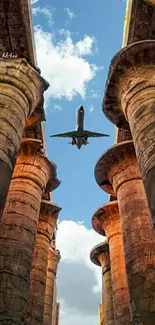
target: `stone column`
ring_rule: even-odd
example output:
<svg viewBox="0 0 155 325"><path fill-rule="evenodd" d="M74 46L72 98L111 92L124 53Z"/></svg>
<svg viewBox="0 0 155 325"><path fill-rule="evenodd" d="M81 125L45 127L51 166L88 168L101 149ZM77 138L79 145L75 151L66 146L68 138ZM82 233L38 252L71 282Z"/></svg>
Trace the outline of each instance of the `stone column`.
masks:
<svg viewBox="0 0 155 325"><path fill-rule="evenodd" d="M60 256L60 252L57 250L55 250L50 247L49 249L48 256L48 266L47 270L46 287L45 299L44 312L44 319L43 324L46 325L51 325L52 319L53 300L54 294L54 289L56 276L57 268L59 262L61 257Z"/></svg>
<svg viewBox="0 0 155 325"><path fill-rule="evenodd" d="M55 323L53 324L50 325L59 325L59 321L60 311L60 303L57 302L56 305L56 312Z"/></svg>
<svg viewBox="0 0 155 325"><path fill-rule="evenodd" d="M93 248L90 254L90 258L93 263L97 265L102 267L103 281L103 287L102 289L103 297L104 319L104 324L107 325L114 325L114 316L113 301L112 292L111 273L110 263L109 252L109 246L106 241L98 245Z"/></svg>
<svg viewBox="0 0 155 325"><path fill-rule="evenodd" d="M109 244L110 258L111 271L112 287L115 325L119 325L120 324L124 325L131 324L130 319L129 300L129 296L125 266L124 253L123 249L122 236L120 225L120 218L118 209L118 205L117 201L112 201L97 210L92 219L92 225L95 231L102 235L106 235Z"/></svg>
<svg viewBox="0 0 155 325"><path fill-rule="evenodd" d="M40 140L23 139L21 145L12 180L10 186L5 208L1 219L0 226L0 275L1 279L0 292L0 324L11 325L21 325L25 324L25 319L26 315L31 271L35 245L36 235L42 194L45 190L49 191L55 189L59 184L56 175L55 165L48 160L40 151Z"/></svg>
<svg viewBox="0 0 155 325"><path fill-rule="evenodd" d="M2 214L11 179L16 160L21 138L24 130L26 120L34 111L39 102L41 101L44 90L47 89L47 85L36 70L29 65L25 59L8 59L2 60L1 58L0 63L0 133L0 217Z"/></svg>
<svg viewBox="0 0 155 325"><path fill-rule="evenodd" d="M31 272L30 283L30 289L28 306L27 325L43 325L44 305L45 298L46 280L48 260L48 254L51 241L53 236L53 232L56 226L59 211L62 209L49 201L42 200L39 218L39 222L37 232L36 243L35 248L35 252L33 260L33 267Z"/></svg>
<svg viewBox="0 0 155 325"><path fill-rule="evenodd" d="M104 313L103 304L103 300L101 304L99 304L99 324L101 325L105 325L104 318Z"/></svg>
<svg viewBox="0 0 155 325"><path fill-rule="evenodd" d="M154 145L155 131L155 76L155 40L147 40L145 41L137 42L124 48L116 55L112 61L108 79L106 92L103 105L104 112L109 119L119 127L126 129L130 127L137 157L138 162L145 188L153 223L155 223L155 155Z"/></svg>
<svg viewBox="0 0 155 325"><path fill-rule="evenodd" d="M57 316L58 310L57 306L58 308L57 297L57 288L56 277L54 281L53 297L52 312L52 316L51 325L56 325L57 321Z"/></svg>
<svg viewBox="0 0 155 325"><path fill-rule="evenodd" d="M120 215L122 233L123 237L125 260L129 291L132 315L132 324L149 325L155 324L155 271L155 241L152 224L145 193L135 154L134 147L132 141L127 141L114 146L102 155L97 164L95 170L95 174L96 180L102 189L112 194L117 196Z"/></svg>

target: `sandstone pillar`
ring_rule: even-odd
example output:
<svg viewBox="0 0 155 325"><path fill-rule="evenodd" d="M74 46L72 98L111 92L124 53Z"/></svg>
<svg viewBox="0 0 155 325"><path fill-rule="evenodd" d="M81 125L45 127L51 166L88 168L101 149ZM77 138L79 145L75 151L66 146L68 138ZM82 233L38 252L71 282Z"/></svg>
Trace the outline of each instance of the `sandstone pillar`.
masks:
<svg viewBox="0 0 155 325"><path fill-rule="evenodd" d="M48 256L48 266L47 270L46 287L45 299L44 312L44 319L43 324L46 325L51 325L52 319L53 302L54 292L55 283L57 268L59 262L61 257L60 256L60 252L57 250L55 250L50 247L49 249Z"/></svg>
<svg viewBox="0 0 155 325"><path fill-rule="evenodd" d="M125 266L124 253L123 249L122 236L120 225L120 218L118 209L118 205L117 201L112 201L97 210L92 219L92 226L98 233L102 235L106 235L109 244L110 258L111 271L112 287L115 325L123 324L131 324L130 319L129 300L129 296Z"/></svg>
<svg viewBox="0 0 155 325"><path fill-rule="evenodd" d="M55 322L50 324L52 325L59 325L59 321L60 309L60 303L56 303L56 313L54 321Z"/></svg>
<svg viewBox="0 0 155 325"><path fill-rule="evenodd" d="M104 318L104 313L103 304L103 300L101 304L99 304L99 324L101 325L105 325Z"/></svg>
<svg viewBox="0 0 155 325"><path fill-rule="evenodd" d="M0 137L0 217L2 214L8 190L17 156L21 138L24 130L26 120L34 111L39 102L42 100L43 91L47 89L47 85L36 70L29 65L25 59L8 59L2 60L1 58L0 63Z"/></svg>
<svg viewBox="0 0 155 325"><path fill-rule="evenodd" d="M155 108L155 40L147 40L145 41L137 42L124 48L116 55L112 61L108 79L106 92L103 107L104 112L109 119L119 127L126 129L130 127L136 152L138 162L145 188L153 223L155 223L155 202L154 198L155 194L155 152L154 148L155 128L155 116L154 112Z"/></svg>
<svg viewBox="0 0 155 325"><path fill-rule="evenodd" d="M0 324L8 324L20 325L25 324L25 319L27 307L30 277L34 252L37 227L42 194L47 190L48 191L55 189L59 184L59 183L56 177L55 165L48 160L40 151L40 140L23 139L17 160L9 190L7 200L0 224L0 274L1 278L0 293Z"/></svg>
<svg viewBox="0 0 155 325"><path fill-rule="evenodd" d="M56 226L57 219L60 208L50 201L42 200L39 218L39 222L37 232L36 243L35 248L35 252L33 260L33 267L31 272L30 283L30 288L28 308L27 323L29 325L43 325L44 305L45 297L46 281L48 258L48 254L51 241L53 236L53 232Z"/></svg>
<svg viewBox="0 0 155 325"><path fill-rule="evenodd" d="M155 324L155 274L154 270L155 266L155 242L150 213L148 207L144 189L139 170L132 141L128 141L115 145L102 155L97 164L95 170L95 174L97 182L101 187L104 190L117 196L120 215L122 233L123 237L125 260L128 282L132 315L132 324L151 325Z"/></svg>
<svg viewBox="0 0 155 325"><path fill-rule="evenodd" d="M107 325L114 325L114 313L113 304L112 289L111 276L111 272L109 254L109 245L105 242L98 245L93 248L90 254L90 258L93 263L99 266L102 266L103 280L103 286L102 290L103 294L103 299L104 317L104 324Z"/></svg>

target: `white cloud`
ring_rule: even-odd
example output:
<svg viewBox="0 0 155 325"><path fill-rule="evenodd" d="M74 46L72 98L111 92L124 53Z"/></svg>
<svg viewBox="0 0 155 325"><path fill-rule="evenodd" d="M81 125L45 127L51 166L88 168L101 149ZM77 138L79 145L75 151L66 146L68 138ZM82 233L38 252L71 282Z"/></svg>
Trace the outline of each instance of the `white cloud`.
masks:
<svg viewBox="0 0 155 325"><path fill-rule="evenodd" d="M89 108L89 111L90 113L94 111L94 109L95 109L93 105L91 104Z"/></svg>
<svg viewBox="0 0 155 325"><path fill-rule="evenodd" d="M64 11L66 11L68 15L69 19L71 19L71 20L76 17L75 13L69 8L65 8Z"/></svg>
<svg viewBox="0 0 155 325"><path fill-rule="evenodd" d="M91 96L89 97L93 98L97 98L101 97L98 92L92 89L91 92Z"/></svg>
<svg viewBox="0 0 155 325"><path fill-rule="evenodd" d="M76 43L76 50L78 54L82 56L87 55L89 55L93 53L92 50L95 40L94 37L89 37L91 36L86 35L83 40ZM97 50L95 47L95 51Z"/></svg>
<svg viewBox="0 0 155 325"><path fill-rule="evenodd" d="M44 7L43 8L39 7L34 7L36 8L32 8L32 11L33 15L42 14L45 16L48 22L49 26L50 26L54 23L53 20L53 15L52 13L53 11L51 7L50 8Z"/></svg>
<svg viewBox="0 0 155 325"><path fill-rule="evenodd" d="M53 109L58 111L62 111L63 108L59 105L58 104L54 104L53 106L52 104Z"/></svg>
<svg viewBox="0 0 155 325"><path fill-rule="evenodd" d="M90 252L93 247L100 242L104 241L104 237L97 234L95 231L87 229L82 222L67 221L63 221L58 224L58 229L56 241L58 249L60 249L61 259L58 269L57 286L58 284L58 299L61 305L60 314L60 321L61 325L72 325L70 324L79 325L79 324L88 325L93 324L98 325L98 306L101 301L101 289L102 283L101 268L93 264L90 260Z"/></svg>
<svg viewBox="0 0 155 325"><path fill-rule="evenodd" d="M56 41L56 40L53 34L43 31L40 26L35 26L35 39L36 43L37 55L39 66L41 68L42 74L50 83L50 87L46 94L46 98L48 99L52 97L56 99L59 99L63 97L68 100L72 100L74 96L79 95L84 99L85 98L88 84L96 75L101 68L95 65L90 63L82 57L85 55L92 54L94 51L94 39L89 36L85 36L83 39L76 43L74 43L69 31L63 31L63 36L61 41Z"/></svg>
<svg viewBox="0 0 155 325"><path fill-rule="evenodd" d="M32 5L38 2L40 0L31 0L31 3Z"/></svg>

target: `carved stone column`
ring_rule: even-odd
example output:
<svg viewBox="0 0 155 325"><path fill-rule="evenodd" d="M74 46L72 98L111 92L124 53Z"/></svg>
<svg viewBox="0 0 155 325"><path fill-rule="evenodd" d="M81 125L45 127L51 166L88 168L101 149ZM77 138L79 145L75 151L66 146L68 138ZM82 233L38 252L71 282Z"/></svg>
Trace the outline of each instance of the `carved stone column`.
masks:
<svg viewBox="0 0 155 325"><path fill-rule="evenodd" d="M154 145L155 131L155 76L155 40L147 40L145 41L137 42L124 48L116 55L112 61L108 79L106 92L103 104L103 108L104 112L109 119L119 127L126 129L130 127L137 157L138 162L145 188L153 223L155 223L155 155Z"/></svg>
<svg viewBox="0 0 155 325"><path fill-rule="evenodd" d="M0 274L1 278L0 291L0 323L7 325L12 324L21 325L25 324L25 318L27 310L28 295L30 280L30 274L32 266L35 245L37 228L42 194L46 191L54 190L59 184L59 182L56 177L56 166L46 158L47 157L40 152L40 140L23 139L17 160L9 190L7 200L0 224Z"/></svg>
<svg viewBox="0 0 155 325"><path fill-rule="evenodd" d="M53 236L53 232L56 226L58 214L61 209L53 203L49 201L42 200L39 218L39 222L37 232L36 243L35 248L35 252L33 260L33 267L31 272L30 283L30 288L28 308L27 325L43 325L44 305L45 298L46 280L48 260L48 254L51 241Z"/></svg>
<svg viewBox="0 0 155 325"><path fill-rule="evenodd" d="M112 194L117 196L120 216L123 239L125 259L126 268L130 298L132 317L132 324L149 325L155 324L155 271L155 242L152 223L143 184L139 170L132 141L128 141L115 145L102 155L97 164L95 170L96 180L102 189Z"/></svg>
<svg viewBox="0 0 155 325"><path fill-rule="evenodd" d="M54 325L59 324L59 313L60 305L57 301L57 284L56 277L54 281L53 297L52 313L52 318L51 325Z"/></svg>
<svg viewBox="0 0 155 325"><path fill-rule="evenodd" d="M111 275L111 271L109 253L109 246L106 241L98 245L93 248L90 254L90 258L93 263L97 265L102 267L103 279L103 286L102 291L104 298L103 298L104 318L104 324L107 325L114 325L114 314L113 303L112 290Z"/></svg>
<svg viewBox="0 0 155 325"><path fill-rule="evenodd" d="M111 271L112 287L115 325L123 324L131 324L130 319L129 300L129 296L125 266L124 254L123 247L122 239L122 235L120 227L120 218L118 209L118 205L117 201L112 201L97 210L92 219L92 225L95 231L102 235L106 235L109 244L110 258Z"/></svg>
<svg viewBox="0 0 155 325"><path fill-rule="evenodd" d="M55 250L50 247L49 249L48 256L48 266L47 270L46 287L45 299L44 312L44 319L43 324L46 325L51 325L52 319L53 301L54 293L54 289L56 277L57 270L58 264L61 258L60 253L58 250Z"/></svg>
<svg viewBox="0 0 155 325"><path fill-rule="evenodd" d="M43 79L36 70L29 65L25 59L8 59L2 60L1 58L0 63L0 137L0 217L2 214L12 174L16 160L21 138L24 130L26 120L34 111L39 102L41 101L44 90L47 89L47 85Z"/></svg>
<svg viewBox="0 0 155 325"><path fill-rule="evenodd" d="M101 304L99 304L99 324L101 325L105 325L104 318L104 313L103 302L103 300Z"/></svg>

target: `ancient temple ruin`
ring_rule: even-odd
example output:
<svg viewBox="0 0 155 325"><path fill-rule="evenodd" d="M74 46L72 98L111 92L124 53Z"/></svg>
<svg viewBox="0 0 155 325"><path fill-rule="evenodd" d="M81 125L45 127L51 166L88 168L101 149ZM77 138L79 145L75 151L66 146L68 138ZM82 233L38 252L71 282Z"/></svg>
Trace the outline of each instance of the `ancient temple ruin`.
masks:
<svg viewBox="0 0 155 325"><path fill-rule="evenodd" d="M155 325L155 239L154 235L155 213L155 139L155 116L154 112L155 102L155 1L133 0L127 0L127 6L123 45L122 49L113 58L110 65L102 107L105 115L116 127L116 143L100 157L95 167L95 180L102 190L110 194L110 201L95 212L92 218L92 225L95 231L106 237L107 241L93 248L90 255L92 262L102 267L103 279L103 292L101 324L112 325L125 325L129 324L136 325Z"/></svg>
<svg viewBox="0 0 155 325"><path fill-rule="evenodd" d="M56 224L60 208L50 199L50 193L58 187L60 183L57 177L55 163L49 160L46 154L42 122L45 118L44 109L44 93L50 85L44 80L37 65L33 36L30 4L30 0L1 0L0 5L0 105L0 209L1 216L0 226L0 324L11 324L58 325L59 308L56 295L56 276L57 268L60 258L60 253L55 247Z"/></svg>
<svg viewBox="0 0 155 325"><path fill-rule="evenodd" d="M155 108L155 0L127 0L127 6L123 44L122 48L111 61L103 102L103 111L106 116L116 127L116 143L101 155L95 167L95 179L100 188L109 194L110 198L108 203L98 208L92 217L92 225L94 230L107 239L92 249L90 256L92 262L102 269L103 294L102 301L99 307L100 325L155 325L155 239L154 235L155 215ZM57 269L61 256L55 245L57 219L61 208L52 201L50 193L57 189L60 184L57 176L55 163L48 159L45 147L44 131L42 124L45 118L44 109L44 93L49 87L48 81L45 81L37 64L32 28L30 0L0 0L0 7L0 168L0 325L58 325L59 315L59 303L57 299L57 288L56 279Z"/></svg>

